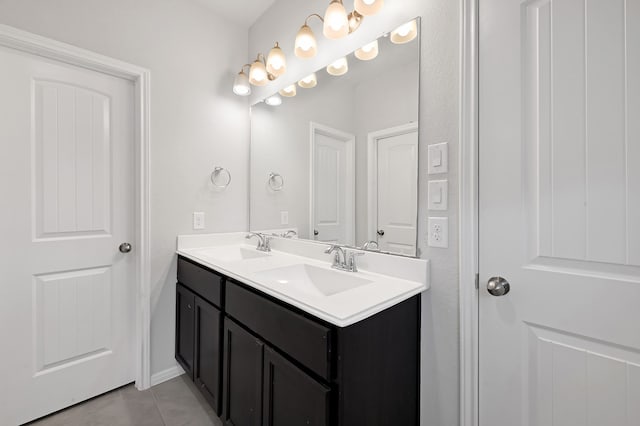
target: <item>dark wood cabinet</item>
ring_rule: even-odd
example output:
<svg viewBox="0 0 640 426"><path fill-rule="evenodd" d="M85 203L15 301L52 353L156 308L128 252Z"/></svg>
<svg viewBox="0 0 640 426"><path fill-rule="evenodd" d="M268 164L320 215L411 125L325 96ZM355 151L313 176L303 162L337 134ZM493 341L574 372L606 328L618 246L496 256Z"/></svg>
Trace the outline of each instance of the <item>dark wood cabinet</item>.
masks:
<svg viewBox="0 0 640 426"><path fill-rule="evenodd" d="M261 426L262 417L262 384L264 343L228 318L224 319L224 340L225 354L224 358L223 413L223 421L226 426Z"/></svg>
<svg viewBox="0 0 640 426"><path fill-rule="evenodd" d="M175 353L176 359L189 377L193 378L194 346L195 328L194 330L195 295L182 285L178 284L176 290L176 345Z"/></svg>
<svg viewBox="0 0 640 426"><path fill-rule="evenodd" d="M317 381L288 361L271 348L266 347L264 354L263 399L263 426L297 426L301 425L320 426L329 426L330 388Z"/></svg>
<svg viewBox="0 0 640 426"><path fill-rule="evenodd" d="M227 426L417 426L419 422L420 336L420 296L416 295L381 312L347 327L337 327L297 308L180 256L178 263L178 282L176 297L176 359L190 376Z"/></svg>
<svg viewBox="0 0 640 426"><path fill-rule="evenodd" d="M220 413L221 403L220 395L221 385L221 374L220 363L221 355L220 351L221 343L221 330L222 312L212 305L199 297L195 296L195 311L194 315L195 333L194 381L200 389L204 396L218 414Z"/></svg>

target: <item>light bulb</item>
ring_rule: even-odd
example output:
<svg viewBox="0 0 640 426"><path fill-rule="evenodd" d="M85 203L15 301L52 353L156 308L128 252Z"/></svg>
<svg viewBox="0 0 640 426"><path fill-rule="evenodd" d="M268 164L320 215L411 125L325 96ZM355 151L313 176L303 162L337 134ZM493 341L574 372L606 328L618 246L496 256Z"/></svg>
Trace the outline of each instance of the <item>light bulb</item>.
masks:
<svg viewBox="0 0 640 426"><path fill-rule="evenodd" d="M409 22L402 25L391 32L390 39L392 43L398 44L402 44L407 43L415 39L417 35L417 24L415 19Z"/></svg>
<svg viewBox="0 0 640 426"><path fill-rule="evenodd" d="M282 104L282 100L280 96L277 94L275 94L265 99L265 103L268 105L273 106L278 106Z"/></svg>
<svg viewBox="0 0 640 426"><path fill-rule="evenodd" d="M296 96L296 92L297 93L295 84L282 88L279 92L280 95L286 97L292 97Z"/></svg>
<svg viewBox="0 0 640 426"><path fill-rule="evenodd" d="M332 0L325 13L324 19L323 32L324 36L330 39L338 39L347 36L349 33L349 24L347 14L341 0Z"/></svg>
<svg viewBox="0 0 640 426"><path fill-rule="evenodd" d="M249 79L242 69L236 76L234 82L233 88L233 92L237 95L242 96L247 96L251 94L251 90L249 80Z"/></svg>
<svg viewBox="0 0 640 426"><path fill-rule="evenodd" d="M335 61L326 68L327 72L331 75L336 76L340 76L346 74L348 71L348 62L345 56Z"/></svg>
<svg viewBox="0 0 640 426"><path fill-rule="evenodd" d="M256 86L262 86L266 85L268 81L268 77L265 65L259 60L255 60L251 66L249 75L249 79L250 83Z"/></svg>
<svg viewBox="0 0 640 426"><path fill-rule="evenodd" d="M317 78L315 73L312 73L298 82L298 85L303 88L312 88L316 86L317 84Z"/></svg>
<svg viewBox="0 0 640 426"><path fill-rule="evenodd" d="M372 60L378 56L379 50L378 41L374 39L374 41L363 46L355 51L354 54L358 59L363 60Z"/></svg>
<svg viewBox="0 0 640 426"><path fill-rule="evenodd" d="M295 47L294 52L297 57L304 59L313 58L317 53L317 42L315 37L310 27L305 24L300 29L297 34L295 41Z"/></svg>
<svg viewBox="0 0 640 426"><path fill-rule="evenodd" d="M275 45L269 53L267 60L266 67L267 71L277 78L282 75L286 72L286 58L282 50L276 41Z"/></svg>
<svg viewBox="0 0 640 426"><path fill-rule="evenodd" d="M355 0L354 5L355 10L359 13L365 16L371 16L376 14L380 11L384 4L384 0Z"/></svg>

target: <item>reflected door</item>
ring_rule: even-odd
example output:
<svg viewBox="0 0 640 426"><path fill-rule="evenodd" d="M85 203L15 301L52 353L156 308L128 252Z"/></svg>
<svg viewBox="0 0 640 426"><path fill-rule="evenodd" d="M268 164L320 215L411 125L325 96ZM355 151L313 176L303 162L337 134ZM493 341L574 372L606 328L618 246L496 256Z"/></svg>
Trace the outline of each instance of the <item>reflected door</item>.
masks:
<svg viewBox="0 0 640 426"><path fill-rule="evenodd" d="M480 5L480 88L479 270L480 274L479 339L479 413L481 426L617 425L636 426L640 423L640 115L640 1L561 0L543 1L481 0ZM510 292L500 296L507 288L493 277L502 277L510 283Z"/></svg>
<svg viewBox="0 0 640 426"><path fill-rule="evenodd" d="M121 253L118 249L122 242L134 242L134 187L133 183L134 93L132 82L0 47L0 61L3 77L0 81L0 158L2 206L0 213L0 272L0 339L3 343L0 397L0 425L15 425L37 418L133 381L135 376L135 255Z"/></svg>
<svg viewBox="0 0 640 426"><path fill-rule="evenodd" d="M311 139L312 150L311 173L311 215L312 233L315 240L332 243L353 244L354 232L354 136L329 127L312 124Z"/></svg>
<svg viewBox="0 0 640 426"><path fill-rule="evenodd" d="M373 230L372 239L378 241L379 250L416 256L417 209L418 161L418 136L417 127L410 126L377 133L375 140L377 155L376 183L377 191L376 225Z"/></svg>

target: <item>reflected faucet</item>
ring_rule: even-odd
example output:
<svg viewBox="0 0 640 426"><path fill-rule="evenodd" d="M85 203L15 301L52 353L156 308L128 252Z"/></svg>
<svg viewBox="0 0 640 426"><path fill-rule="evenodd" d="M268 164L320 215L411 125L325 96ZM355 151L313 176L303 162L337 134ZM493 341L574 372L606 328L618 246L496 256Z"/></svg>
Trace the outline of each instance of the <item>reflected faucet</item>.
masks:
<svg viewBox="0 0 640 426"><path fill-rule="evenodd" d="M367 241L362 247L363 250L376 251L380 251L379 245L377 241L373 240L369 240L371 241ZM371 247L374 246L375 244L375 247Z"/></svg>
<svg viewBox="0 0 640 426"><path fill-rule="evenodd" d="M271 252L270 243L271 238L263 234L254 232L249 232L244 238L249 239L255 236L258 240L258 244L256 248L257 250L265 252Z"/></svg>
<svg viewBox="0 0 640 426"><path fill-rule="evenodd" d="M296 236L297 234L298 233L294 230L289 230L287 231L281 235L284 238L292 238Z"/></svg>

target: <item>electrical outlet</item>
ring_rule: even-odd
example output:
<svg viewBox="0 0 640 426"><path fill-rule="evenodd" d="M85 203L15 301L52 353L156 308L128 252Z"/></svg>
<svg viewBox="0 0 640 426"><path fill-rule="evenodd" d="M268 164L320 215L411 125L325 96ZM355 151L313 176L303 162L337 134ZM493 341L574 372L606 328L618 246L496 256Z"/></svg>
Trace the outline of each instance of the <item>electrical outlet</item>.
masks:
<svg viewBox="0 0 640 426"><path fill-rule="evenodd" d="M200 230L205 228L205 213L203 212L194 212L193 215L193 229L196 230Z"/></svg>
<svg viewBox="0 0 640 426"><path fill-rule="evenodd" d="M287 211L281 211L281 225L288 225L289 223L289 212Z"/></svg>
<svg viewBox="0 0 640 426"><path fill-rule="evenodd" d="M430 247L443 248L448 248L448 218L444 217L429 217L428 222L428 229L429 233L428 238L428 244Z"/></svg>

